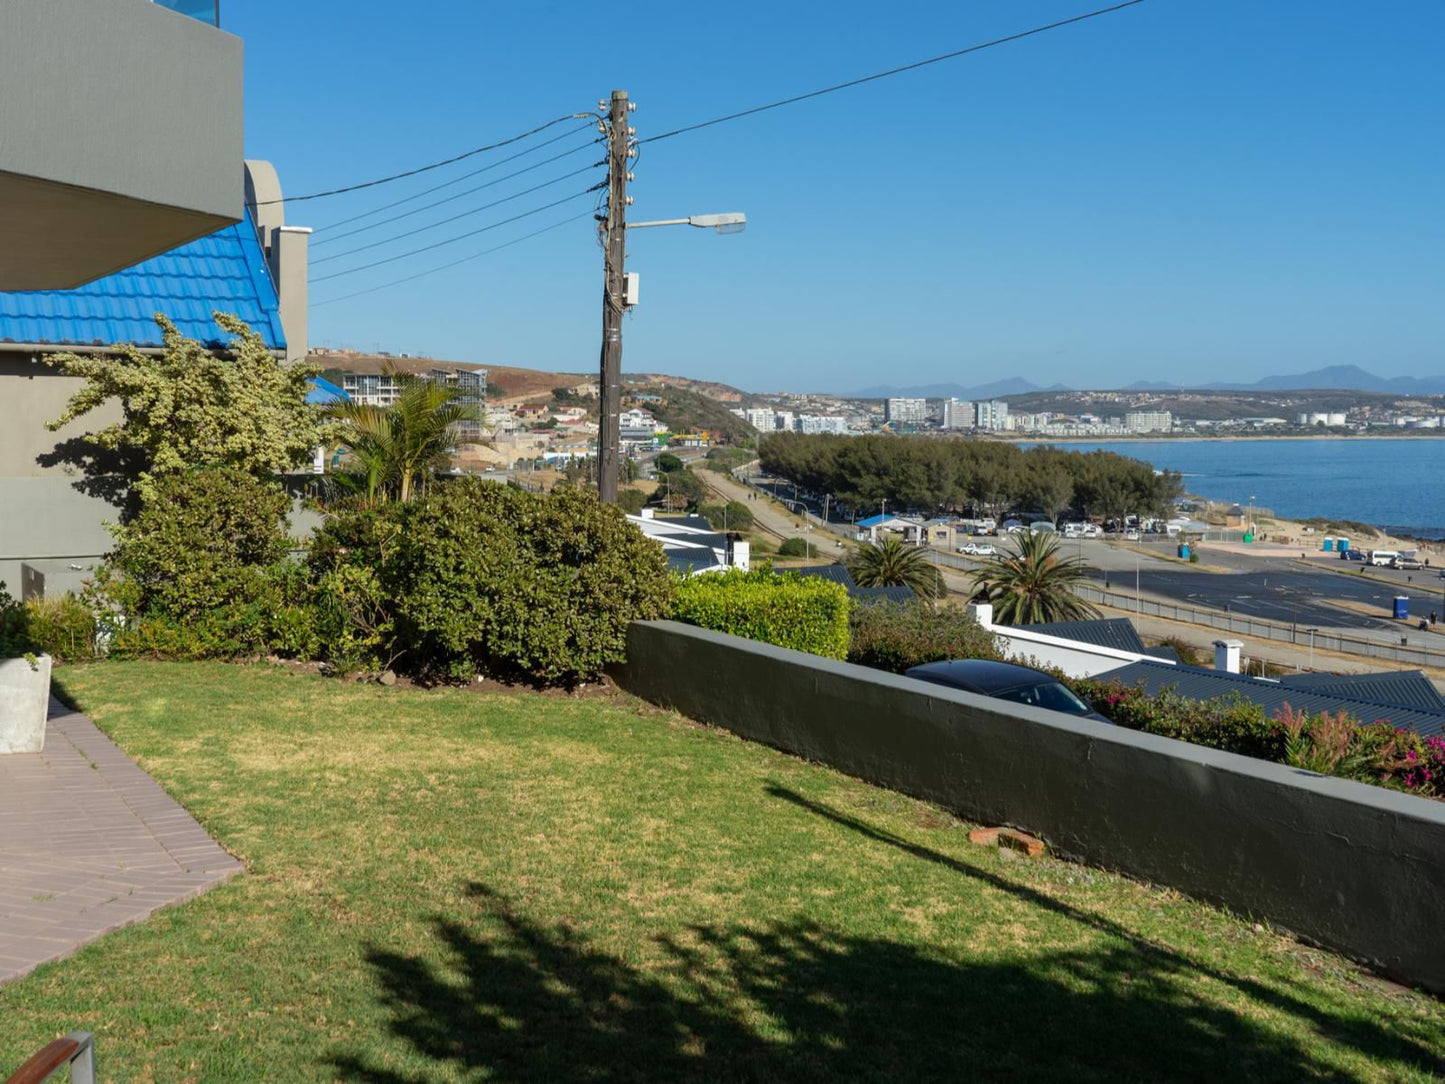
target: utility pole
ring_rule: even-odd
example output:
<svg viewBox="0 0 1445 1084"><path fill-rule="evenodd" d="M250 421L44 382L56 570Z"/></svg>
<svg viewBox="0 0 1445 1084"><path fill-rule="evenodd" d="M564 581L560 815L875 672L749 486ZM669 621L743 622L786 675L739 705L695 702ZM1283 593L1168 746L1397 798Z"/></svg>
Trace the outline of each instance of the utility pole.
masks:
<svg viewBox="0 0 1445 1084"><path fill-rule="evenodd" d="M599 382L598 485L601 502L613 504L617 503L620 460L621 326L624 310L624 273L628 166L632 151L628 143L632 132L627 122L631 106L626 90L613 90L606 124L608 139L608 214L604 225L600 227L605 255L604 268L603 328Z"/></svg>

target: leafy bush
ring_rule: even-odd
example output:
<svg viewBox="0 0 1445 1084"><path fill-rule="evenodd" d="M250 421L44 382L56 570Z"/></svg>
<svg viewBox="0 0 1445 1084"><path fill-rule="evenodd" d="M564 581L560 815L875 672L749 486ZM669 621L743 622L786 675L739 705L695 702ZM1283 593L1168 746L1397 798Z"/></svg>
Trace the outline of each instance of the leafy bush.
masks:
<svg viewBox="0 0 1445 1084"><path fill-rule="evenodd" d="M139 512L129 524L113 528L118 544L90 587L91 599L103 610L102 621L113 625L112 652L183 658L228 657L267 650L275 616L286 608L285 586L295 578L286 571L285 558L290 545L285 527L289 499L277 484L261 482L238 468L219 467L157 477L143 498Z"/></svg>
<svg viewBox="0 0 1445 1084"><path fill-rule="evenodd" d="M93 613L87 605L73 594L68 593L63 596L31 600L25 604L25 619L27 636L35 652L48 654L58 662L74 662L94 658L96 654L97 624Z"/></svg>
<svg viewBox="0 0 1445 1084"><path fill-rule="evenodd" d="M966 658L1003 660L997 639L957 605L947 605L935 609L919 601L903 604L880 603L854 608L850 622L851 634L848 661L896 673L930 662Z"/></svg>
<svg viewBox="0 0 1445 1084"><path fill-rule="evenodd" d="M1121 726L1240 754L1277 761L1283 758L1285 750L1284 729L1267 715L1264 708L1238 696L1201 701L1181 697L1169 690L1152 696L1141 686L1125 686L1117 681L1106 682L1095 679L1078 679L1072 682L1072 688L1098 712Z"/></svg>
<svg viewBox="0 0 1445 1084"><path fill-rule="evenodd" d="M671 473L681 471L686 467L683 460L675 454L670 452L663 452L656 457L654 464L658 471L664 473Z"/></svg>
<svg viewBox="0 0 1445 1084"><path fill-rule="evenodd" d="M547 496L468 477L437 488L418 501L338 520L321 532L313 549L315 583L327 610L327 629L346 631L349 651L387 653L404 658L409 669L424 675L469 678L480 671L566 683L586 678L624 657L627 625L633 620L666 615L671 590L662 549L627 522L621 511L580 490L562 490ZM374 583L355 571L342 572L345 566L376 571Z"/></svg>
<svg viewBox="0 0 1445 1084"><path fill-rule="evenodd" d="M779 545L777 552L779 557L809 557L809 547L807 541L802 538L788 538Z"/></svg>
<svg viewBox="0 0 1445 1084"><path fill-rule="evenodd" d="M744 531L750 530L754 524L754 518L750 509L740 501L733 500L724 505L703 505L698 508L697 513L706 518L711 526L717 530Z"/></svg>
<svg viewBox="0 0 1445 1084"><path fill-rule="evenodd" d="M848 654L850 601L845 588L831 581L762 569L744 572L735 568L725 573L695 576L677 583L673 608L674 618L708 629L837 659L844 659Z"/></svg>
<svg viewBox="0 0 1445 1084"><path fill-rule="evenodd" d="M0 659L18 657L34 652L34 646L29 637L27 615L25 607L10 595L4 582L0 580Z"/></svg>
<svg viewBox="0 0 1445 1084"><path fill-rule="evenodd" d="M638 515L646 503L647 495L641 490L631 487L619 489L617 505L622 508L624 512L634 515Z"/></svg>

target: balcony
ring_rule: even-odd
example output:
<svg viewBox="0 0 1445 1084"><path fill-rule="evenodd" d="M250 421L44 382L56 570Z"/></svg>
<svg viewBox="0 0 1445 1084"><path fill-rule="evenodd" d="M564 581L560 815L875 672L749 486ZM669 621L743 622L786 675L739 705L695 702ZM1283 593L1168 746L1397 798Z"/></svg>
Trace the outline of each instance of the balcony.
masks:
<svg viewBox="0 0 1445 1084"><path fill-rule="evenodd" d="M216 28L216 0L106 0L6 0L5 31L0 36L0 235L0 290L64 289L78 286L205 235L239 220L242 204L242 52L240 40Z"/></svg>

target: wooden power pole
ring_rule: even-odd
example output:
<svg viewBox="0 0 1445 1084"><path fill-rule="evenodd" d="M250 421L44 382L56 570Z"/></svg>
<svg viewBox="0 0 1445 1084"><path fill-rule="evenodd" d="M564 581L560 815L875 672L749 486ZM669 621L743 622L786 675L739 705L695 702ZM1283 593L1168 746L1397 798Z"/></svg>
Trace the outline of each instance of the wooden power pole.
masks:
<svg viewBox="0 0 1445 1084"><path fill-rule="evenodd" d="M628 115L630 104L626 90L613 90L607 124L609 141L608 166L609 205L603 237L605 257L604 268L603 329L599 389L600 409L598 443L598 486L602 502L616 504L620 471L621 326L624 309L624 272L628 168L630 156Z"/></svg>

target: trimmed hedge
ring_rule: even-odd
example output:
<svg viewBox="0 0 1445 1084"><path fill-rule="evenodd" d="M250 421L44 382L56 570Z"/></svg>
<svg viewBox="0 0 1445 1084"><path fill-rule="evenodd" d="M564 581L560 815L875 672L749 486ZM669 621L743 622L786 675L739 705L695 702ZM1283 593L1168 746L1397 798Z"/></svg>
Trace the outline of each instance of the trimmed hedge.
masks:
<svg viewBox="0 0 1445 1084"><path fill-rule="evenodd" d="M851 639L847 659L851 662L896 673L902 673L915 666L937 661L967 659L1004 660L996 637L981 626L960 607L952 604L935 608L921 601L913 601L905 604L877 603L856 608L851 617Z"/></svg>
<svg viewBox="0 0 1445 1084"><path fill-rule="evenodd" d="M703 628L842 660L848 655L850 602L845 587L827 580L768 570L741 571L734 569L725 573L701 575L679 581L675 591L673 616L677 619Z"/></svg>

